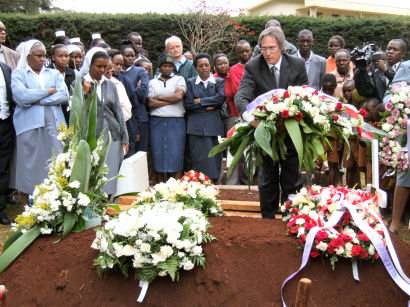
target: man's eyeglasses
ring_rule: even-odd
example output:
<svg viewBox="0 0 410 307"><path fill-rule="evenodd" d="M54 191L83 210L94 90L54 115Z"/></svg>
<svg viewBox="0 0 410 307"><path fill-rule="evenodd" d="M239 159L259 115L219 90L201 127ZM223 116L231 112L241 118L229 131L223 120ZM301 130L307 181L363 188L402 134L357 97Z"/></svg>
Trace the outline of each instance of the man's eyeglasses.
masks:
<svg viewBox="0 0 410 307"><path fill-rule="evenodd" d="M7 32L7 29L5 28L0 28L0 32Z"/></svg>
<svg viewBox="0 0 410 307"><path fill-rule="evenodd" d="M274 51L278 49L280 47L276 46L271 46L269 47L261 47L261 51L264 52L268 51L268 50L270 51Z"/></svg>

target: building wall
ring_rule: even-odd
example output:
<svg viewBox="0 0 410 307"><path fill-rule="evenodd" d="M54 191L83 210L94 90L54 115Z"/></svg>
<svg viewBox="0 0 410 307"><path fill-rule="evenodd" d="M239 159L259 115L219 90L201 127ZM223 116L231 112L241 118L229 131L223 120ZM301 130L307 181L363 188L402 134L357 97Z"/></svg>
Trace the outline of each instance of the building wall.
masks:
<svg viewBox="0 0 410 307"><path fill-rule="evenodd" d="M251 11L253 12L248 12L249 15L258 16L271 15L296 15L297 13L296 9L304 8L304 1L296 0L292 0L288 1L272 1L262 6L256 8Z"/></svg>
<svg viewBox="0 0 410 307"><path fill-rule="evenodd" d="M295 15L299 16L324 17L372 17L402 15L410 16L410 9L398 8L386 6L380 6L340 1L328 0L292 0L288 1L274 0L272 1L267 1L259 5L249 9L247 12L248 15L254 15L258 16L267 15Z"/></svg>

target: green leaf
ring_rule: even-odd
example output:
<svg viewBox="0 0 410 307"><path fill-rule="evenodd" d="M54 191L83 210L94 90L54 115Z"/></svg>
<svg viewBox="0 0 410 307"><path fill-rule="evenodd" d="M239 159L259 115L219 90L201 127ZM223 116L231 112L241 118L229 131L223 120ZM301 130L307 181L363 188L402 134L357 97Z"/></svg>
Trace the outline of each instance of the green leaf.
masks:
<svg viewBox="0 0 410 307"><path fill-rule="evenodd" d="M21 229L16 230L18 231L13 232L6 242L3 247L3 252L14 242L23 234L21 230Z"/></svg>
<svg viewBox="0 0 410 307"><path fill-rule="evenodd" d="M302 166L303 158L303 144L302 137L299 124L295 119L289 119L284 121L284 124L290 136L298 154L299 162L299 168L303 167Z"/></svg>
<svg viewBox="0 0 410 307"><path fill-rule="evenodd" d="M72 232L80 232L84 230L85 228L85 221L83 217L81 216L79 216L74 228L73 227Z"/></svg>
<svg viewBox="0 0 410 307"><path fill-rule="evenodd" d="M33 241L40 235L40 226L35 226L23 234L16 240L1 254L0 259L0 273L4 271Z"/></svg>
<svg viewBox="0 0 410 307"><path fill-rule="evenodd" d="M76 128L76 125L79 120L80 115L82 107L84 103L83 89L81 76L80 76L79 72L75 71L76 76L72 99L71 104L70 113L69 126L73 126L73 124Z"/></svg>
<svg viewBox="0 0 410 307"><path fill-rule="evenodd" d="M87 141L90 147L90 150L93 151L97 146L96 131L97 111L97 96L95 95L91 95L92 97L89 113L89 117L88 124L89 125L88 130L88 134Z"/></svg>
<svg viewBox="0 0 410 307"><path fill-rule="evenodd" d="M56 242L58 242L60 241L72 230L76 223L78 215L73 212L67 212L64 216L64 224L63 233L61 239Z"/></svg>
<svg viewBox="0 0 410 307"><path fill-rule="evenodd" d="M122 211L119 205L117 204L111 204L106 207L110 207L112 208L118 212L122 212Z"/></svg>
<svg viewBox="0 0 410 307"><path fill-rule="evenodd" d="M304 133L309 134L313 133L313 130L305 123L303 119L299 121L299 122L303 129Z"/></svg>
<svg viewBox="0 0 410 307"><path fill-rule="evenodd" d="M88 189L88 185L90 177L91 165L91 155L90 148L87 142L81 139L78 146L77 154L73 165L72 172L70 178L70 183L76 180L80 182L80 186L78 189L79 192L85 193Z"/></svg>
<svg viewBox="0 0 410 307"><path fill-rule="evenodd" d="M325 153L324 148L321 142L316 138L311 138L313 139L309 139L310 143L313 147L317 155L321 155Z"/></svg>
<svg viewBox="0 0 410 307"><path fill-rule="evenodd" d="M232 142L233 141L232 137L227 139L226 140L212 148L209 153L208 156L208 157L212 157L221 152L227 149Z"/></svg>
<svg viewBox="0 0 410 307"><path fill-rule="evenodd" d="M100 166L104 164L102 163L105 163L108 152L111 145L112 141L111 135L109 131L107 131L108 135L108 137L105 143L104 143L102 151L101 151L99 163Z"/></svg>
<svg viewBox="0 0 410 307"><path fill-rule="evenodd" d="M258 144L263 150L265 152L273 159L272 149L270 144L272 135L271 134L268 128L266 127L265 126L264 122L260 122L256 129L254 133L254 136L255 140Z"/></svg>
<svg viewBox="0 0 410 307"><path fill-rule="evenodd" d="M230 174L231 171L236 164L237 164L241 157L244 151L249 144L249 142L251 138L251 136L247 136L245 137L244 137L239 147L234 156L230 166L228 170L228 174Z"/></svg>

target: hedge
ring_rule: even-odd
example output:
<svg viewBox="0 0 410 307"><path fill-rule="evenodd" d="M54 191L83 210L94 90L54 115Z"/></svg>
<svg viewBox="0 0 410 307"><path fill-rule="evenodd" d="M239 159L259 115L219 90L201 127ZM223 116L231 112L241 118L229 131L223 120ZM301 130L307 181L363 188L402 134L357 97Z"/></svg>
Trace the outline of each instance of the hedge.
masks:
<svg viewBox="0 0 410 307"><path fill-rule="evenodd" d="M143 38L143 48L149 51L149 57L155 64L159 55L164 49L164 39L171 35L181 35L179 27L174 19L175 15L163 15L150 13L144 14L101 14L67 13L49 13L36 15L14 14L0 14L0 19L8 29L6 44L14 48L22 41L34 37L43 41L47 48L51 46L55 37L54 30L64 29L68 37L80 36L87 47L91 39L91 33L100 32L104 40L114 48L118 48L121 41L131 31L139 32ZM409 44L410 22L408 17L353 18L315 18L292 16L261 17L243 16L233 18L257 34L246 37L252 45L256 44L258 35L263 29L266 21L271 18L277 18L281 23L287 40L295 44L298 32L306 28L313 32L315 40L313 51L326 57L328 56L327 46L328 40L332 35L338 34L344 37L346 42L346 48L351 49L355 46L362 46L366 42L372 42L384 49L391 38L402 38ZM230 54L232 61L236 61L236 55ZM406 58L409 58L410 52L408 50ZM190 49L185 43L185 50Z"/></svg>

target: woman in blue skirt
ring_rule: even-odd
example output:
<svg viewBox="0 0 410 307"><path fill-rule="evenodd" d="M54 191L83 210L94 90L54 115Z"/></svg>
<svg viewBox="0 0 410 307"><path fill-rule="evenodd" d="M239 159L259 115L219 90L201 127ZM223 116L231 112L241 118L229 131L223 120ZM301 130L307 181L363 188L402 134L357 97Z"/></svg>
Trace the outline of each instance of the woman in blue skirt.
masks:
<svg viewBox="0 0 410 307"><path fill-rule="evenodd" d="M218 144L218 136L224 136L224 128L223 121L221 117L220 109L225 100L225 94L224 87L225 83L224 79L214 77L211 73L212 61L210 55L205 53L201 53L194 57L193 63L199 75L187 80L187 87L185 101L185 107L187 111L187 131L189 142L189 148L194 170L198 172L202 172L214 181L218 181L220 176L222 159L222 153L209 158L208 155L211 149Z"/></svg>
<svg viewBox="0 0 410 307"><path fill-rule="evenodd" d="M157 182L164 182L171 176L178 178L182 177L186 131L185 118L184 120L185 109L183 103L186 87L184 78L173 73L174 69L174 60L173 56L167 53L162 53L159 58L158 63L160 71L160 75L156 77L149 82L148 105L151 110L150 127L150 135L153 164L153 168L157 175Z"/></svg>

